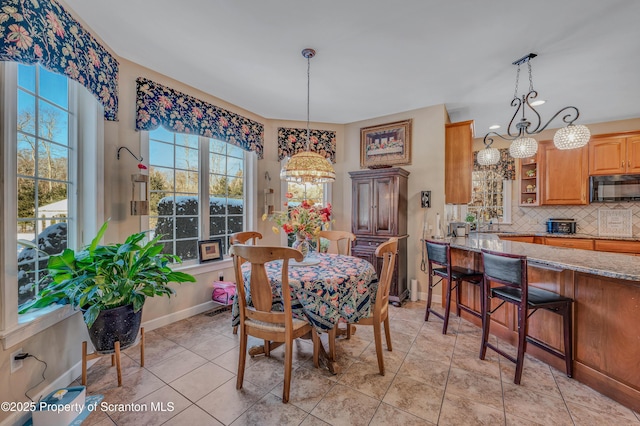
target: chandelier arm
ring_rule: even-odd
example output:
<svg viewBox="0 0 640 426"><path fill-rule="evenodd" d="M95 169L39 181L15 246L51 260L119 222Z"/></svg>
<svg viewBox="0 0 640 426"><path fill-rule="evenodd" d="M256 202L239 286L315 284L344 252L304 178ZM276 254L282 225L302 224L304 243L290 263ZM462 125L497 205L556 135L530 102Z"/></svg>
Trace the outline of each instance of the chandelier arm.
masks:
<svg viewBox="0 0 640 426"><path fill-rule="evenodd" d="M490 148L494 140L492 136L496 136L506 141L511 141L515 140L518 136L511 137L502 135L498 133L494 132L488 132L484 137L483 142L485 146L485 148Z"/></svg>
<svg viewBox="0 0 640 426"><path fill-rule="evenodd" d="M539 130L542 120L540 115L534 106L532 106L530 101L536 99L538 95L537 91L531 90L527 95L523 97L524 101L523 108L523 117L524 115L524 109L527 107L534 113L537 118L537 125L533 130L529 131L529 128L532 123L528 121L528 125L524 128L522 132L528 135L536 134L543 130Z"/></svg>
<svg viewBox="0 0 640 426"><path fill-rule="evenodd" d="M572 125L576 121L579 116L579 111L577 107L572 106L568 106L561 109L552 116L547 122L544 126L534 132L527 134L537 134L545 130L553 120L559 116L566 111L571 111L562 117L562 121L568 125ZM573 115L575 112L575 118Z"/></svg>
<svg viewBox="0 0 640 426"><path fill-rule="evenodd" d="M506 139L496 133L499 136L506 140L512 140L516 138L522 134L522 130L519 129L517 136L512 133L512 126L517 128L517 124L515 127L513 124L518 114L523 107L522 102L519 97L514 97L511 103L511 106L516 108L516 109L507 127L507 133L512 139Z"/></svg>

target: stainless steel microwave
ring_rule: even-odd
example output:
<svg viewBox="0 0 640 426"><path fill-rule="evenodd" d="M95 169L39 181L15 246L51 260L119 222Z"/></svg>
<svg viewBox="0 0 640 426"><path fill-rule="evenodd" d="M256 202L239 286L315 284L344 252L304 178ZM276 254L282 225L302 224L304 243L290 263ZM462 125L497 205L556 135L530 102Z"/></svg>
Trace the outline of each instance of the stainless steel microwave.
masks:
<svg viewBox="0 0 640 426"><path fill-rule="evenodd" d="M614 175L610 176L590 176L590 202L608 202L631 201L640 201L640 175Z"/></svg>

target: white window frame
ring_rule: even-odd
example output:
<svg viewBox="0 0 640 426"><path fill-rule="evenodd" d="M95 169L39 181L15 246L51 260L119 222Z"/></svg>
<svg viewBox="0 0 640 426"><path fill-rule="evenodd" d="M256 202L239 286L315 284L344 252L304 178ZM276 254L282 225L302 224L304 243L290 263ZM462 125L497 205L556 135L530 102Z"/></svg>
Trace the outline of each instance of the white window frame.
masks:
<svg viewBox="0 0 640 426"><path fill-rule="evenodd" d="M256 229L258 208L257 156L253 153L246 151L244 157L244 196L243 221L245 230ZM198 140L199 170L199 198L205 197L206 200L209 196L207 185L209 173L208 148L210 138L200 136ZM173 269L194 274L204 273L230 268L233 260L225 253L222 261L203 264L199 264L197 259L186 261ZM207 203L199 203L199 231L198 240L204 240L209 239L209 209ZM143 154L144 158L149 158L149 131L141 131L140 136L140 149ZM144 215L140 218L141 228L145 230L150 229L149 216Z"/></svg>
<svg viewBox="0 0 640 426"><path fill-rule="evenodd" d="M4 131L0 136L2 143L0 150L3 219L0 225L0 273L2 277L0 284L0 336L4 350L27 339L75 313L68 305L54 305L20 315L18 313L17 258L17 243L16 228L17 218L17 171L16 167L17 143L16 117L17 113L17 63L0 62L0 100L3 106L0 126ZM103 108L89 92L73 81L69 79L70 101L69 109L75 108L70 118L69 137L75 139L69 172L75 176L76 205L68 207L74 212L75 228L68 230L68 243L70 247L79 247L88 243L103 221L104 201L104 165L102 161L104 149L104 135Z"/></svg>

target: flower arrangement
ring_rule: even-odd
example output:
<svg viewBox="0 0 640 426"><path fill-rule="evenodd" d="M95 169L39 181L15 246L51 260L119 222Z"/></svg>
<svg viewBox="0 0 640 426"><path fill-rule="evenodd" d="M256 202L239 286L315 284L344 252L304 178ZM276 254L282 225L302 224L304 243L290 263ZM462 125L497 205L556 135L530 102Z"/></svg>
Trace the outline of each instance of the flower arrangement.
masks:
<svg viewBox="0 0 640 426"><path fill-rule="evenodd" d="M301 234L308 238L312 238L318 235L323 226L331 221L332 206L329 202L326 207L314 205L313 201L304 200L298 205L289 205L288 201L284 203L285 211L275 212L271 215L263 215L262 220L272 220L278 225L271 228L275 233L279 233L279 226L287 234ZM286 198L290 199L294 195L287 193Z"/></svg>

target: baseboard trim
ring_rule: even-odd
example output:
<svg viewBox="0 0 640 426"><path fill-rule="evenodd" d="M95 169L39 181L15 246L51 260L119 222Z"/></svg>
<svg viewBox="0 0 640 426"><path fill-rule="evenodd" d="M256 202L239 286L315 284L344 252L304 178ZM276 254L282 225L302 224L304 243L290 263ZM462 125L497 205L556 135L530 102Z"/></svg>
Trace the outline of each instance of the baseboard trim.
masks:
<svg viewBox="0 0 640 426"><path fill-rule="evenodd" d="M213 301L209 301L204 303L190 307L186 309L168 314L142 323L142 326L145 327L145 331L147 332L190 317L207 311L215 308L220 305Z"/></svg>

